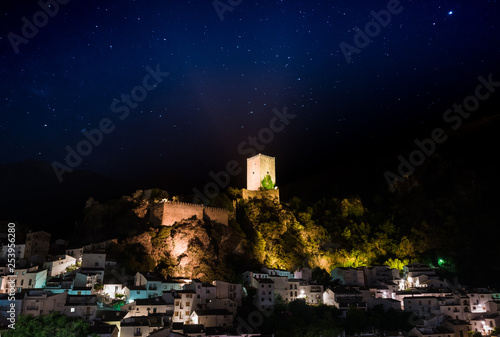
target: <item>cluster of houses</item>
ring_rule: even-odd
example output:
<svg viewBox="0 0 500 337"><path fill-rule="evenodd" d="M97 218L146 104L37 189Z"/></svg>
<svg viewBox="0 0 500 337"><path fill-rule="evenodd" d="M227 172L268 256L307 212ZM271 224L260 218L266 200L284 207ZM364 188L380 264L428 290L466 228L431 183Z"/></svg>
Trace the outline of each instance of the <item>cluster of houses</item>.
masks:
<svg viewBox="0 0 500 337"><path fill-rule="evenodd" d="M384 266L349 268L336 268L330 273L335 286L324 286L311 281L311 270L307 268L293 272L263 267L260 271L244 271L242 284L215 280L209 283L182 277L165 277L152 273L137 273L130 278L122 274L115 262L108 259L104 250L112 241L71 249L64 247L64 254L49 255L55 248L50 243L50 234L43 232L28 233L26 243L16 245L16 268L13 275L6 265L6 244L0 251L0 308L0 326L8 326L7 311L14 302L16 315L44 315L56 311L71 317L81 317L90 323L93 332L103 337L155 336L228 337L263 336L256 327L241 329L245 322L238 316L241 311L256 310L261 313L271 312L278 299L289 302L300 299L311 305L325 304L335 306L346 316L349 308L355 307L361 310L368 310L376 306L412 313L413 330L398 334L421 337L467 337L471 331L489 335L500 325L500 293L489 289L463 289L439 278L433 268L422 264L405 265L403 272ZM8 295L13 283L16 291L14 300Z"/></svg>
<svg viewBox="0 0 500 337"><path fill-rule="evenodd" d="M354 306L362 310L368 310L378 305L386 309L402 310L411 314L411 324L413 328L407 332L407 336L426 337L463 337L468 336L472 333L479 333L487 336L499 331L500 323L500 292L493 289L483 288L463 288L439 277L434 269L425 264L413 263L403 267L402 274L397 270L384 266L349 268L335 268L331 274L333 280L338 280L339 286L326 290L323 294L323 304L334 305L345 313L349 307Z"/></svg>

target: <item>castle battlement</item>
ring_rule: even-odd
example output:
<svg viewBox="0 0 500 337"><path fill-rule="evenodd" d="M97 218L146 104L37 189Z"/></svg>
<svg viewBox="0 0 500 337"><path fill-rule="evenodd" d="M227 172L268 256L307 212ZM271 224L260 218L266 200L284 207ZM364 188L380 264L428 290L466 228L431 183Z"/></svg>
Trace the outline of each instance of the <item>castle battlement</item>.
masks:
<svg viewBox="0 0 500 337"><path fill-rule="evenodd" d="M196 219L201 220L207 217L211 220L223 224L228 225L229 219L229 213L227 209L214 207L208 207L201 204L196 204L181 202L170 202L168 201L163 203L162 226L172 226L176 222L189 219L196 216Z"/></svg>
<svg viewBox="0 0 500 337"><path fill-rule="evenodd" d="M173 201L168 201L168 200L163 203L168 203L174 205L183 205L191 207L206 207L202 204L196 204L183 202Z"/></svg>

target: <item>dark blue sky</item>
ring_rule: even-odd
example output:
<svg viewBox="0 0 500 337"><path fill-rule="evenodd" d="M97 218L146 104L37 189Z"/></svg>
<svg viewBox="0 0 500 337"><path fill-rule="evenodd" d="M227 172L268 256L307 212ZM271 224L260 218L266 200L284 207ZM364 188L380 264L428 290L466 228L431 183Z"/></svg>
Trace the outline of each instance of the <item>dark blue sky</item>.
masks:
<svg viewBox="0 0 500 337"><path fill-rule="evenodd" d="M34 1L5 0L0 6L0 72L2 80L0 86L0 156L2 165L29 159L66 164L67 146L75 149L88 132L107 122L108 131L75 168L93 171L110 176L131 177L150 172L180 172L209 180L208 172L222 170L230 159L246 163L238 145L269 125L275 108L281 112L286 105L289 114L296 115L261 152L278 157L281 166L309 174L346 151L362 151L363 144L384 144L381 153L397 152L398 147L410 147L417 131L430 133L434 127L444 127L443 112L473 93L478 83L477 76L491 74L500 81L499 62L500 40L498 25L499 9L496 1L400 1L399 5L393 1L234 1L235 6L223 13L222 22L212 1L63 1L52 7L53 17L39 13L43 9ZM392 2L399 13L391 15L389 24L372 34L371 42L350 56L352 62L348 63L340 47L342 42L355 46L355 26L365 31L365 25L374 19L369 11L382 11ZM154 77L147 78L150 91L134 90L135 96L146 93L144 100L128 106L128 116L111 108L113 101L131 93L149 74L147 67L170 73L153 87ZM34 15L40 26L32 37L23 40L23 16L32 24ZM127 106L121 102L114 108Z"/></svg>

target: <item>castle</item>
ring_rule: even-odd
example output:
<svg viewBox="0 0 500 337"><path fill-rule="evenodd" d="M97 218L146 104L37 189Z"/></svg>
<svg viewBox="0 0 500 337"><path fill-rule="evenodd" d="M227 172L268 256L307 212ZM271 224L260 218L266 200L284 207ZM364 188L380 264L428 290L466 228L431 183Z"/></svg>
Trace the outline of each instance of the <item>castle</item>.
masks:
<svg viewBox="0 0 500 337"><path fill-rule="evenodd" d="M272 185L276 185L275 158L267 155L259 154L247 159L247 189L242 189L242 196L245 201L251 198L268 198L279 201L279 191L276 186L272 189L262 189L262 181L269 175ZM166 226L171 226L178 222L196 217L197 220L207 219L227 226L231 215L228 210L224 208L208 207L202 204L196 204L190 203L169 201L165 200L161 209L161 225Z"/></svg>
<svg viewBox="0 0 500 337"><path fill-rule="evenodd" d="M265 197L273 200L276 199L279 203L279 191L276 186L276 181L275 158L270 156L264 155L260 153L247 159L247 188L242 190L242 195L243 199L247 200L251 198L261 198ZM268 175L271 179L274 189L262 189L262 182Z"/></svg>

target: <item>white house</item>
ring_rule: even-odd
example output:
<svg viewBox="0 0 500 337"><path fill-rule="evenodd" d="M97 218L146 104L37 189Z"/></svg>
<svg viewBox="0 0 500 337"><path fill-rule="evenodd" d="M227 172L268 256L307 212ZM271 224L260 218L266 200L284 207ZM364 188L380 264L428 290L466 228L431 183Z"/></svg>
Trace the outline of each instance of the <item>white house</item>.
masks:
<svg viewBox="0 0 500 337"><path fill-rule="evenodd" d="M246 271L243 274L244 284L249 285L251 285L253 279L269 278L269 276L268 274L264 272Z"/></svg>
<svg viewBox="0 0 500 337"><path fill-rule="evenodd" d="M242 296L243 292L242 288L242 284L231 283L222 281L215 281L211 282L216 288L216 299L229 299L236 302L238 307L242 305Z"/></svg>
<svg viewBox="0 0 500 337"><path fill-rule="evenodd" d="M331 271L332 280L339 280L340 285L359 286L365 286L365 280L364 275L363 268L339 267L337 267Z"/></svg>
<svg viewBox="0 0 500 337"><path fill-rule="evenodd" d="M121 307L121 311L127 311L128 313L126 317L135 316L148 316L151 314L167 314L167 304L162 297L154 297L156 298L138 299L131 303L126 304Z"/></svg>
<svg viewBox="0 0 500 337"><path fill-rule="evenodd" d="M216 299L216 288L213 284L207 283L202 282L198 280L193 280L190 284L186 284L184 287L185 290L191 290L195 292L197 301L196 300L196 305L193 309L203 310L207 308L207 304L211 302Z"/></svg>
<svg viewBox="0 0 500 337"><path fill-rule="evenodd" d="M117 283L112 283L106 284L108 283L104 284L103 285L103 293L113 299L115 299L117 295L123 295L123 297L127 297L126 296L125 286L121 284Z"/></svg>
<svg viewBox="0 0 500 337"><path fill-rule="evenodd" d="M132 302L138 299L141 299L148 298L148 293L147 289L143 286L135 286L131 285L133 286L125 286L124 289L124 293L126 298L128 302Z"/></svg>
<svg viewBox="0 0 500 337"><path fill-rule="evenodd" d="M293 278L294 274L293 274L289 271L281 269L276 269L264 267L263 266L262 271L270 276L281 276L289 278Z"/></svg>
<svg viewBox="0 0 500 337"><path fill-rule="evenodd" d="M207 305L207 309L211 310L214 309L223 309L227 310L233 314L233 316L236 316L238 305L236 301L227 298L221 299L216 298L209 303Z"/></svg>
<svg viewBox="0 0 500 337"><path fill-rule="evenodd" d="M16 282L16 286L19 292L22 289L44 288L46 283L47 277L47 270L38 270L38 267L31 267L33 268L21 269L16 269L15 275L16 273L17 277L15 278Z"/></svg>
<svg viewBox="0 0 500 337"><path fill-rule="evenodd" d="M441 313L445 316L451 319L460 320L468 320L470 311L469 309L469 305L464 305L460 298L454 297L438 297L438 301Z"/></svg>
<svg viewBox="0 0 500 337"><path fill-rule="evenodd" d="M71 256L75 258L77 262L82 262L83 252L83 247L78 247L80 248L74 248L66 249L65 251L66 255L67 255Z"/></svg>
<svg viewBox="0 0 500 337"><path fill-rule="evenodd" d="M26 244L16 244L14 248L14 253L16 261L20 259L24 259L25 245ZM3 260L7 260L8 254L9 254L8 243L6 242L0 246L0 259Z"/></svg>
<svg viewBox="0 0 500 337"><path fill-rule="evenodd" d="M499 313L485 313L477 316L471 319L471 327L474 332L479 332L484 335L491 335L492 331L496 328L500 327L500 317Z"/></svg>
<svg viewBox="0 0 500 337"><path fill-rule="evenodd" d="M64 309L63 313L67 316L72 317L80 317L90 322L94 320L96 316L97 304L96 295L67 295L66 303Z"/></svg>
<svg viewBox="0 0 500 337"><path fill-rule="evenodd" d="M55 294L41 290L30 290L24 294L24 297L22 307L21 314L26 315L34 315L32 316L46 315L53 311L56 311L61 313L64 312L64 308L68 294L64 293Z"/></svg>
<svg viewBox="0 0 500 337"><path fill-rule="evenodd" d="M47 274L49 274L46 276L56 276L65 273L67 268L72 266L76 264L76 260L74 257L67 255L61 255L57 256L51 261L44 262L43 267L43 268L48 270Z"/></svg>
<svg viewBox="0 0 500 337"><path fill-rule="evenodd" d="M252 278L252 286L256 289L256 293L254 297L253 303L259 310L264 311L271 311L274 307L274 281L269 278Z"/></svg>
<svg viewBox="0 0 500 337"><path fill-rule="evenodd" d="M421 317L428 317L433 315L437 315L441 314L438 298L433 296L421 296L417 297L405 297L403 301L404 303L404 312L411 312Z"/></svg>
<svg viewBox="0 0 500 337"><path fill-rule="evenodd" d="M347 312L350 307L355 307L361 310L367 311L367 303L363 299L362 293L354 288L350 287L339 286L332 289L329 288L324 291L322 298L323 304L334 306L340 309L345 317Z"/></svg>
<svg viewBox="0 0 500 337"><path fill-rule="evenodd" d="M134 316L130 317L127 317L122 320L120 324L120 337L127 337L148 336L155 331L163 329L163 322L162 317L158 316Z"/></svg>
<svg viewBox="0 0 500 337"><path fill-rule="evenodd" d="M224 309L216 309L214 310L194 310L190 317L193 324L204 324L205 328L212 327L232 327L233 317L232 313Z"/></svg>
<svg viewBox="0 0 500 337"><path fill-rule="evenodd" d="M141 286L146 288L147 292L147 297L154 297L161 296L163 292L163 286L162 281L165 279L160 276L153 273L146 273L142 274L137 272L134 277L134 286Z"/></svg>
<svg viewBox="0 0 500 337"><path fill-rule="evenodd" d="M192 290L184 290L180 291L171 291L174 298L174 311L172 319L172 323L188 323L192 312L197 306L198 300L196 296L196 292Z"/></svg>

